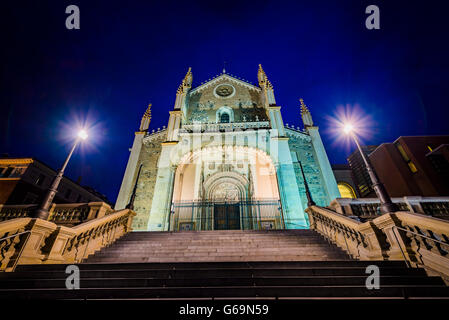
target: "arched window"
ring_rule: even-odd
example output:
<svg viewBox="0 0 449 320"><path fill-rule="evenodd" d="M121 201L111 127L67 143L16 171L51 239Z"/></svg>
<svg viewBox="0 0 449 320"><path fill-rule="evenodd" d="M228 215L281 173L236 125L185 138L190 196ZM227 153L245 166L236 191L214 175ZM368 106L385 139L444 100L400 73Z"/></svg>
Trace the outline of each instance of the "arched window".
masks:
<svg viewBox="0 0 449 320"><path fill-rule="evenodd" d="M216 113L216 123L229 123L234 122L234 114L233 109L227 106L222 106L224 107L219 108Z"/></svg>
<svg viewBox="0 0 449 320"><path fill-rule="evenodd" d="M228 123L230 122L230 118L228 113L222 113L220 117L220 122L223 123Z"/></svg>
<svg viewBox="0 0 449 320"><path fill-rule="evenodd" d="M354 189L348 184L343 182L339 182L337 185L341 196L343 198L356 198L356 195Z"/></svg>

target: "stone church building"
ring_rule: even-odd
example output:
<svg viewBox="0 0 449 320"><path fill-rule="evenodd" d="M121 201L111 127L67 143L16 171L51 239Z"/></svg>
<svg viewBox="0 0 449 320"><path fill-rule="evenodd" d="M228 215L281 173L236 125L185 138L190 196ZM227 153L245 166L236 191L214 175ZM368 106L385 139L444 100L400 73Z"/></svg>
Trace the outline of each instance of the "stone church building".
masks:
<svg viewBox="0 0 449 320"><path fill-rule="evenodd" d="M301 163L313 198L317 205L326 206L334 199L340 196L336 181L318 130L314 124L309 110L302 99L300 108L304 130L284 126L280 107L276 102L273 87L261 65L259 65L257 87L224 71L220 75L194 88L192 73L190 67L177 92L174 106L170 113L167 128L149 131L151 116L151 104L145 113L135 137L116 204L116 209L123 209L131 204L137 214L133 223L134 230L162 231L194 230L255 229L288 229L309 228L308 219L304 209L308 206L300 164Z"/></svg>

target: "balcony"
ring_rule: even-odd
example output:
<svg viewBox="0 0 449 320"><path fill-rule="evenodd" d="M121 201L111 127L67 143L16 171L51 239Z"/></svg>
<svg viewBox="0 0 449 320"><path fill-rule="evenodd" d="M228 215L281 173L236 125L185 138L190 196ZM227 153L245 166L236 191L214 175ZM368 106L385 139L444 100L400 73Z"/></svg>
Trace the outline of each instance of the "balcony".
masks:
<svg viewBox="0 0 449 320"><path fill-rule="evenodd" d="M197 123L185 124L181 127L179 131L180 133L209 132L223 132L244 131L249 129L254 130L263 129L267 129L271 128L269 121L254 121L256 122L223 123Z"/></svg>

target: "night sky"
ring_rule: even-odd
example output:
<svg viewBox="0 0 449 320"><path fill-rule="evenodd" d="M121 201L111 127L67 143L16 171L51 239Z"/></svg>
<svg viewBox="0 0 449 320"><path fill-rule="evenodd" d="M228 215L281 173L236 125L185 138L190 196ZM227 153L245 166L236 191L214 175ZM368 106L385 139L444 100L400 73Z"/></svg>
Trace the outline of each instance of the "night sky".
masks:
<svg viewBox="0 0 449 320"><path fill-rule="evenodd" d="M449 54L447 12L443 6L444 1L323 1L186 1L177 3L166 1L79 1L10 1L1 5L1 77L0 152L15 156L35 157L56 169L61 165L71 145L70 137L80 122L91 126L89 142L76 151L65 174L75 180L82 176L82 183L93 187L115 201L139 121L149 102L153 104L153 117L150 130L167 124L169 113L174 104L176 90L188 68L192 67L194 86L219 74L225 60L227 72L257 84L257 66L261 63L274 87L277 104L281 105L285 123L301 125L298 99L302 97L311 110L315 123L319 126L331 163L344 163L355 146L338 143L330 130L333 124L329 119L341 105L350 110L355 108L371 119L364 143L375 144L394 141L397 137L407 135L448 134L449 98ZM65 7L71 4L79 5L81 15L81 30L67 30ZM365 25L365 9L370 3L380 7L380 30L366 30Z"/></svg>

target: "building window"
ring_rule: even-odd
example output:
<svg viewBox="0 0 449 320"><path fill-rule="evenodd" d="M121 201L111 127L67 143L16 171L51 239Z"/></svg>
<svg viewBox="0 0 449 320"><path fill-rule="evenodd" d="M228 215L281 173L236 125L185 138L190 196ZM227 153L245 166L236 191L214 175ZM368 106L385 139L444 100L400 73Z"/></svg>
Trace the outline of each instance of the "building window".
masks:
<svg viewBox="0 0 449 320"><path fill-rule="evenodd" d="M10 176L14 169L14 167L6 167L8 168L4 169L2 175L1 173L1 177L6 178Z"/></svg>
<svg viewBox="0 0 449 320"><path fill-rule="evenodd" d="M37 203L38 195L35 194L28 191L23 201L24 204L33 204Z"/></svg>
<svg viewBox="0 0 449 320"><path fill-rule="evenodd" d="M39 186L40 186L44 183L45 179L45 175L41 174L40 174L38 178L36 180L35 184Z"/></svg>
<svg viewBox="0 0 449 320"><path fill-rule="evenodd" d="M396 142L395 145L404 161L406 162L409 168L412 173L416 173L418 171L416 167L409 157L408 156L403 147L400 143Z"/></svg>
<svg viewBox="0 0 449 320"><path fill-rule="evenodd" d="M223 123L229 123L230 121L230 119L229 114L225 113L223 113L220 118L220 122Z"/></svg>
<svg viewBox="0 0 449 320"><path fill-rule="evenodd" d="M340 194L342 198L352 198L352 199L356 198L356 195L354 189L349 184L342 182L341 182L337 184Z"/></svg>
<svg viewBox="0 0 449 320"><path fill-rule="evenodd" d="M81 195L78 195L76 202L79 203L81 203L82 197Z"/></svg>
<svg viewBox="0 0 449 320"><path fill-rule="evenodd" d="M69 190L68 188L67 191L65 193L65 197L66 199L70 198L71 192L70 188Z"/></svg>

